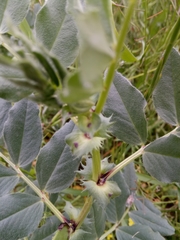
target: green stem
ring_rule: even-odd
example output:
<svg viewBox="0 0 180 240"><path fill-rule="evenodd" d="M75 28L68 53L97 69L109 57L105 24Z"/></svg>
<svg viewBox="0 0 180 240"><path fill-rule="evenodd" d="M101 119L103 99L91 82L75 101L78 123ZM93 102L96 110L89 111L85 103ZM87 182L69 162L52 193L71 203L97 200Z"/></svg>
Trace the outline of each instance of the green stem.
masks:
<svg viewBox="0 0 180 240"><path fill-rule="evenodd" d="M93 199L92 197L88 197L86 200L86 201L77 219L76 218L77 228L78 230L81 226L84 220L89 212L90 209L92 205Z"/></svg>
<svg viewBox="0 0 180 240"><path fill-rule="evenodd" d="M135 159L141 155L142 155L143 151L144 151L144 147L141 147L139 150L127 158L117 165L111 170L106 178L107 181L109 179L113 176L119 171Z"/></svg>
<svg viewBox="0 0 180 240"><path fill-rule="evenodd" d="M1 157L11 166L24 181L28 184L41 199L54 214L61 222L66 222L66 219L62 214L51 202L43 192L32 182L26 177L20 169L5 156L0 152L0 157Z"/></svg>
<svg viewBox="0 0 180 240"><path fill-rule="evenodd" d="M104 239L110 234L117 229L119 225L120 225L122 221L128 213L130 209L130 207L128 207L121 218L120 221L119 221L116 223L107 231L99 238L99 240L103 240Z"/></svg>
<svg viewBox="0 0 180 240"><path fill-rule="evenodd" d="M100 96L97 103L95 111L97 114L101 113L102 110L107 98L110 87L113 80L114 75L116 66L116 62L114 61L113 61L110 66L107 73L104 84L104 88L100 95Z"/></svg>
<svg viewBox="0 0 180 240"><path fill-rule="evenodd" d="M104 84L104 89L101 93L97 103L95 112L99 114L102 110L107 98L110 87L113 80L114 75L117 63L119 62L119 60L123 46L130 22L132 16L134 11L135 5L137 0L130 0L130 3L126 13L125 16L124 22L118 38L117 43L115 50L116 54L114 59L111 64L107 72L107 73Z"/></svg>
<svg viewBox="0 0 180 240"><path fill-rule="evenodd" d="M97 182L100 176L101 172L101 160L100 153L99 149L93 149L92 156L92 180L96 182Z"/></svg>

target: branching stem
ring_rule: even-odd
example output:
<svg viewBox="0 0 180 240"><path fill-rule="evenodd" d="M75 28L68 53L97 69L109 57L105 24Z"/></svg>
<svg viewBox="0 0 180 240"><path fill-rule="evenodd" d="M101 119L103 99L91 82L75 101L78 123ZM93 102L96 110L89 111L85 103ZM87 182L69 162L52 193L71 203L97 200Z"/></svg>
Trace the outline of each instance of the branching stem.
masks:
<svg viewBox="0 0 180 240"><path fill-rule="evenodd" d="M107 181L109 179L113 176L119 171L131 162L141 155L142 155L143 151L144 151L144 147L141 147L140 149L130 156L117 165L111 170L106 178Z"/></svg>
<svg viewBox="0 0 180 240"><path fill-rule="evenodd" d="M31 187L34 191L41 199L54 214L62 223L67 221L66 220L66 219L60 211L56 208L42 191L32 182L26 177L20 169L19 167L18 167L5 156L0 152L0 157L1 157L16 171L19 176L20 177L27 183L29 187Z"/></svg>

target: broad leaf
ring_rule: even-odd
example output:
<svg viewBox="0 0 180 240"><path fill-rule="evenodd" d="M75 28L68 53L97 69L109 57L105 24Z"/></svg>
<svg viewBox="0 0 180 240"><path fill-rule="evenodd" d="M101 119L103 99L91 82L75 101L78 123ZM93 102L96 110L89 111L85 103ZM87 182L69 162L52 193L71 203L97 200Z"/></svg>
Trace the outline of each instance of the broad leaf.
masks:
<svg viewBox="0 0 180 240"><path fill-rule="evenodd" d="M137 178L135 170L135 167L133 162L130 163L124 168L123 175L128 186L130 191L133 192L135 192L137 187L136 182L137 182Z"/></svg>
<svg viewBox="0 0 180 240"><path fill-rule="evenodd" d="M180 177L179 173L180 165L180 138L176 135L180 131L175 131L168 135L160 138L151 143L146 147L145 146L143 157L144 166L148 172L150 174L159 180L166 183L171 182L180 182Z"/></svg>
<svg viewBox="0 0 180 240"><path fill-rule="evenodd" d="M67 77L65 80L66 80L64 87L64 88L60 94L61 98L62 101L66 103L70 103L73 104L72 108L76 108L76 104L74 104L72 103L74 103L78 102L78 105L79 109L84 108L86 105L87 102L87 107L90 108L93 104L94 106L94 102L90 101L89 99L84 101L85 98L86 99L96 92L99 84L98 82L94 84L95 85L91 88L88 88L84 87L84 84L81 79L79 72L75 72ZM82 102L79 101L83 100ZM75 93L77 94L74 94Z"/></svg>
<svg viewBox="0 0 180 240"><path fill-rule="evenodd" d="M99 9L95 7L88 6L82 11L84 6L81 2L73 1L68 1L68 8L74 18L78 31L79 41L80 63L81 65L79 74L73 75L79 88L76 101L81 99L86 98L86 99L93 94L100 92L103 88L103 72L109 64L114 56L114 52L111 47L111 43L108 39L105 31L103 27L100 14L101 14ZM67 79L67 83L64 88L62 95L63 99L67 98L67 102L69 102L71 98L70 89L69 89L71 84L73 87L72 78ZM80 92L84 93L85 97L80 95Z"/></svg>
<svg viewBox="0 0 180 240"><path fill-rule="evenodd" d="M0 228L1 238L4 240L11 240L9 239L17 240L20 238L26 237L36 229L42 217L44 205L40 198L31 195L18 193L16 194L6 195L2 197L0 197Z"/></svg>
<svg viewBox="0 0 180 240"><path fill-rule="evenodd" d="M43 6L37 15L37 18L35 24L35 28L37 39L44 44L44 46L56 55L61 63L66 67L72 64L76 57L78 52L77 32L75 25L70 15L66 13L66 4L67 0L63 0L59 1L55 0L48 0Z"/></svg>
<svg viewBox="0 0 180 240"><path fill-rule="evenodd" d="M101 208L97 202L94 202L93 205L92 209L94 220L93 219L94 228L96 229L94 229L98 237L99 237L103 234L105 227L106 213L103 208Z"/></svg>
<svg viewBox="0 0 180 240"><path fill-rule="evenodd" d="M52 216L47 219L45 224L39 228L35 230L31 237L30 236L30 240L52 240L53 233L57 230L59 225L60 225L60 221L58 220L56 216Z"/></svg>
<svg viewBox="0 0 180 240"><path fill-rule="evenodd" d="M0 98L0 139L2 138L3 134L3 132L4 124L7 119L9 110L11 107L11 103L5 100Z"/></svg>
<svg viewBox="0 0 180 240"><path fill-rule="evenodd" d="M2 34L7 32L8 30L7 25L7 21L9 17L13 24L18 25L25 17L28 11L30 0L2 0L0 4L0 33Z"/></svg>
<svg viewBox="0 0 180 240"><path fill-rule="evenodd" d="M50 193L55 193L60 191L68 187L73 181L75 176L75 172L78 168L80 160L79 158L75 158L73 157L70 149L66 143L65 140L66 135L72 132L74 128L74 122L69 122L64 125L61 129L57 131L51 139L41 150L38 158L36 167L37 173L37 179L39 183L40 189L42 190L44 189Z"/></svg>
<svg viewBox="0 0 180 240"><path fill-rule="evenodd" d="M162 218L158 215L148 210L149 211L143 210L137 210L139 211L135 211L129 212L130 219L131 217L135 223L139 223L143 225L149 226L153 231L158 232L162 235L165 236L173 235L174 233L174 228L168 223L166 219Z"/></svg>
<svg viewBox="0 0 180 240"><path fill-rule="evenodd" d="M19 177L15 171L7 167L6 167L1 164L0 165L0 196L2 196L8 193L15 187L19 180Z"/></svg>
<svg viewBox="0 0 180 240"><path fill-rule="evenodd" d="M134 197L134 205L136 206L137 210L139 210L143 211L147 213L149 211L160 216L161 215L161 211L157 208L154 205L154 204L147 199L140 196L139 195L139 199L138 200L138 196L136 197Z"/></svg>
<svg viewBox="0 0 180 240"><path fill-rule="evenodd" d="M25 87L16 85L13 81L20 80L24 81L26 78L24 74L18 69L16 69L7 65L0 65L0 98L2 98L11 101L18 101L23 98L29 95L32 91ZM9 80L11 81L8 81Z"/></svg>
<svg viewBox="0 0 180 240"><path fill-rule="evenodd" d="M98 9L99 11L101 23L106 34L106 36L109 42L111 42L113 44L114 41L115 43L115 35L113 30L114 30L112 25L113 25L112 5L109 0L98 0L100 1L92 0L85 0L86 5L93 7Z"/></svg>
<svg viewBox="0 0 180 240"><path fill-rule="evenodd" d="M130 192L123 176L120 172L113 176L112 180L114 180L118 185L121 190L121 194L113 199L112 198L109 204L108 204L106 212L108 221L115 223L119 221L124 213L126 205L126 202L128 197L130 193Z"/></svg>
<svg viewBox="0 0 180 240"><path fill-rule="evenodd" d="M130 227L124 226L126 227L120 227L116 230L116 234L117 240L151 240L164 240L164 238L157 232L153 232L152 229L147 226L145 226L140 224L136 224Z"/></svg>
<svg viewBox="0 0 180 240"><path fill-rule="evenodd" d="M80 10L74 13L75 22L76 22L79 33L80 49L80 54L81 70L80 75L85 88L92 88L95 83L97 90L96 88L96 92L102 90L102 71L104 71L114 56L114 53L111 47L111 43L107 39L106 34L103 28L100 17L100 11L89 8L84 13Z"/></svg>
<svg viewBox="0 0 180 240"><path fill-rule="evenodd" d="M40 149L42 137L41 125L40 120L38 116L39 112L37 104L33 102L26 99L24 99L14 104L14 105L9 112L9 116L5 124L4 131L4 136L5 142L11 158L11 161L15 164L21 167L24 167L31 163L36 157Z"/></svg>
<svg viewBox="0 0 180 240"><path fill-rule="evenodd" d="M111 129L112 134L118 138L130 144L136 144L145 143L147 135L146 122L144 113L144 109L146 102L142 94L124 77L120 73L116 72L115 74L114 81L110 89L106 104L103 111L105 116L112 116L111 122L114 122Z"/></svg>
<svg viewBox="0 0 180 240"><path fill-rule="evenodd" d="M34 38L32 36L32 31L29 24L26 19L24 19L19 26L19 27L22 32L23 33L30 39Z"/></svg>
<svg viewBox="0 0 180 240"><path fill-rule="evenodd" d="M161 118L166 122L172 125L179 125L180 123L180 100L179 96L180 88L180 56L178 52L174 49L172 49L172 51L168 58L167 62L165 64L163 69L161 78L158 84L153 93L153 97L154 103L156 110Z"/></svg>

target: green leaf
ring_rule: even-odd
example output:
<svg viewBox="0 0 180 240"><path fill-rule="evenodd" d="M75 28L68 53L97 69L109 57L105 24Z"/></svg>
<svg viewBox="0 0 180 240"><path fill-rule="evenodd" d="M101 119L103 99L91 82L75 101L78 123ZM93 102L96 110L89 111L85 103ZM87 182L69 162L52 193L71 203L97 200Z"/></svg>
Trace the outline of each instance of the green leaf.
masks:
<svg viewBox="0 0 180 240"><path fill-rule="evenodd" d="M116 234L117 240L152 240L166 240L157 232L153 232L152 229L147 226L145 226L140 224L136 224L130 227L124 226L125 227L120 227L116 230Z"/></svg>
<svg viewBox="0 0 180 240"><path fill-rule="evenodd" d="M4 195L8 193L15 187L19 180L19 177L15 171L9 168L4 166L1 163L0 166L0 196Z"/></svg>
<svg viewBox="0 0 180 240"><path fill-rule="evenodd" d="M155 107L157 112L162 119L166 122L172 125L180 125L180 100L179 96L180 88L180 56L176 49L172 49L167 61L166 62L163 69L161 78L156 87L153 93L153 98Z"/></svg>
<svg viewBox="0 0 180 240"><path fill-rule="evenodd" d="M97 8L99 12L101 23L106 34L106 36L108 40L112 45L115 41L115 35L113 27L114 21L113 23L112 5L110 1L108 0L98 0L100 1L92 0L85 0L85 2L88 7Z"/></svg>
<svg viewBox="0 0 180 240"><path fill-rule="evenodd" d="M123 175L128 186L130 191L133 192L135 192L137 187L136 182L137 184L137 179L134 163L132 162L130 163L126 166L125 167L123 173Z"/></svg>
<svg viewBox="0 0 180 240"><path fill-rule="evenodd" d="M78 88L76 96L77 100L75 101L86 99L93 94L98 93L103 89L103 72L109 64L114 56L114 52L110 43L107 38L106 33L102 25L100 14L100 10L95 7L87 6L84 11L80 1L77 4L77 1L69 1L68 3L69 10L73 16L78 30L79 44L80 62L80 66L81 64L79 75L75 75L73 80L72 78L68 79L63 92L63 98L66 97L66 101L70 101L72 94L68 94L70 91L70 86L75 86L75 79L78 84Z"/></svg>
<svg viewBox="0 0 180 240"><path fill-rule="evenodd" d="M73 181L75 176L75 172L78 168L80 160L79 158L75 158L73 157L69 147L66 144L65 139L66 135L73 131L74 127L74 123L72 122L67 123L59 130L55 133L51 139L41 150L36 164L37 178L41 190L45 190L50 193L54 193L59 192L64 189L68 187Z"/></svg>
<svg viewBox="0 0 180 240"><path fill-rule="evenodd" d="M79 43L80 47L79 52L80 50L80 54L81 72L80 70L81 79L84 85L84 88L89 89L94 89L94 85L96 85L96 92L101 91L103 86L102 76L103 77L102 73L106 68L109 64L114 56L114 52L111 47L111 43L107 39L106 34L102 25L100 15L100 11L98 11L98 8L87 8L86 11L82 12L80 7L74 11L73 15L78 29ZM74 0L75 8L77 3Z"/></svg>
<svg viewBox="0 0 180 240"><path fill-rule="evenodd" d="M9 110L11 107L11 103L5 100L0 98L0 139L2 138L3 134L3 132L4 124L7 119Z"/></svg>
<svg viewBox="0 0 180 240"><path fill-rule="evenodd" d="M35 26L36 35L38 40L44 44L44 46L57 56L60 62L66 67L72 64L76 57L78 53L78 49L77 32L75 25L70 15L66 13L66 0L60 0L62 1L54 0L48 0L43 6L37 15Z"/></svg>
<svg viewBox="0 0 180 240"><path fill-rule="evenodd" d="M149 173L160 181L168 183L169 182L180 182L180 177L179 173L180 165L180 139L177 135L180 129L178 129L178 130L158 139L151 143L146 147L145 146L143 157L144 166L148 172Z"/></svg>
<svg viewBox="0 0 180 240"><path fill-rule="evenodd" d="M149 226L153 231L158 232L162 235L165 236L169 236L174 234L174 228L168 223L166 219L162 218L158 215L150 211L142 210L143 211L140 210L136 211L129 212L130 219L131 217L135 223L139 223L143 225Z"/></svg>
<svg viewBox="0 0 180 240"><path fill-rule="evenodd" d="M0 4L0 33L2 34L8 32L7 21L9 17L13 24L17 25L21 23L21 22L25 17L28 11L29 6L30 4L30 0L2 0Z"/></svg>
<svg viewBox="0 0 180 240"><path fill-rule="evenodd" d="M47 55L46 57L41 54L41 53L37 51L33 51L33 53L39 61L40 63L44 68L47 72L49 76L50 77L52 82L57 86L59 86L59 79L56 73L51 65L48 61L47 59Z"/></svg>
<svg viewBox="0 0 180 240"><path fill-rule="evenodd" d="M25 19L20 23L19 27L22 32L30 39L32 39L32 31L26 19Z"/></svg>
<svg viewBox="0 0 180 240"><path fill-rule="evenodd" d="M113 200L112 198L110 202L107 206L106 211L107 218L109 222L115 223L119 221L124 213L128 196L129 196L130 192L124 178L122 173L118 172L114 177L113 175L112 180L116 182L121 190L121 194L115 198Z"/></svg>
<svg viewBox="0 0 180 240"><path fill-rule="evenodd" d="M56 216L52 216L47 219L45 224L39 228L36 229L33 233L30 238L30 240L38 240L36 239L41 240L52 240L53 233L57 230L59 225L60 225L60 223L59 218L58 220Z"/></svg>
<svg viewBox="0 0 180 240"><path fill-rule="evenodd" d="M158 215L160 216L161 215L161 211L157 208L154 205L151 201L147 199L142 197L143 196L139 196L139 200L137 195L134 199L134 204L137 209L138 210L139 210L143 211L147 213L148 211Z"/></svg>
<svg viewBox="0 0 180 240"><path fill-rule="evenodd" d="M26 237L36 229L42 217L44 205L40 198L27 194L17 193L16 194L6 195L2 197L0 197L0 228L1 238L4 240L11 240L9 239L17 240L20 238Z"/></svg>
<svg viewBox="0 0 180 240"><path fill-rule="evenodd" d="M0 98L2 98L11 101L18 101L23 98L28 96L32 91L25 87L16 85L14 82L13 84L13 80L18 80L16 79L23 81L27 78L25 76L20 69L15 69L15 68L8 65L1 65L0 63ZM9 81L10 80L12 81Z"/></svg>
<svg viewBox="0 0 180 240"><path fill-rule="evenodd" d="M39 112L37 104L33 102L26 99L24 99L14 104L14 105L9 112L9 116L5 124L4 131L4 137L7 148L11 157L11 161L15 164L21 167L24 167L31 163L36 157L40 149L42 138L42 133L40 120L38 116Z"/></svg>
<svg viewBox="0 0 180 240"><path fill-rule="evenodd" d="M100 207L99 204L100 203L94 202L92 208L93 215L94 217L93 221L95 230L94 232L96 233L97 237L99 237L103 234L105 229L106 213L103 208Z"/></svg>
<svg viewBox="0 0 180 240"><path fill-rule="evenodd" d="M115 74L114 81L110 89L108 97L103 111L104 115L108 117L112 115L111 121L114 123L110 129L112 134L116 137L130 144L136 144L145 143L147 135L146 122L144 113L144 109L146 102L142 94L133 86L131 84L127 79L120 74L121 73L116 72Z"/></svg>
<svg viewBox="0 0 180 240"><path fill-rule="evenodd" d="M81 80L79 72L76 72L70 75L65 79L65 83L61 93L60 91L60 94L61 100L66 103L70 103L72 104L78 102L78 101L86 99L96 92L97 92L98 83L95 84L91 89L84 87L83 83ZM92 101L88 101L87 104L89 109L94 103ZM82 101L82 105L84 102L85 101ZM75 93L77 94L74 94Z"/></svg>
<svg viewBox="0 0 180 240"><path fill-rule="evenodd" d="M124 44L121 56L122 60L126 62L131 63L136 62L138 60L132 53L126 45Z"/></svg>

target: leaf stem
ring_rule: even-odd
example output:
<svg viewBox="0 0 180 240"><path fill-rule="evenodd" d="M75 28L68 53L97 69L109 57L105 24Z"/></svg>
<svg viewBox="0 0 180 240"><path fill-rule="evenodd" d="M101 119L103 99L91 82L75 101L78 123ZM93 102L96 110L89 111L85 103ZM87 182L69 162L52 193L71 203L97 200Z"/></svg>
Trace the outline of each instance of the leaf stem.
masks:
<svg viewBox="0 0 180 240"><path fill-rule="evenodd" d="M102 110L106 101L111 84L112 83L116 67L117 64L121 55L121 53L126 35L127 33L131 18L133 14L135 6L137 0L131 0L126 12L124 22L118 38L117 43L115 50L116 54L107 72L107 73L104 84L104 88L100 95L100 96L97 103L95 112L99 114Z"/></svg>
<svg viewBox="0 0 180 240"><path fill-rule="evenodd" d="M121 224L122 221L125 217L129 211L130 209L130 207L128 207L121 218L120 221L119 221L116 223L107 231L99 238L99 240L103 240L104 239L110 234L114 231L115 231L117 227Z"/></svg>
<svg viewBox="0 0 180 240"><path fill-rule="evenodd" d="M20 169L19 167L18 167L13 163L5 156L0 152L0 157L1 157L14 169L17 173L34 191L41 199L54 214L62 223L65 222L67 222L65 217L62 214L51 202L43 192L32 182L26 177Z"/></svg>
<svg viewBox="0 0 180 240"><path fill-rule="evenodd" d="M100 153L99 149L93 149L92 154L92 180L96 182L97 182L100 176L101 172L101 160Z"/></svg>
<svg viewBox="0 0 180 240"><path fill-rule="evenodd" d="M106 180L110 179L113 176L119 171L135 159L141 155L142 155L142 154L144 150L144 146L140 148L140 149L130 156L114 167L109 173L106 178Z"/></svg>

